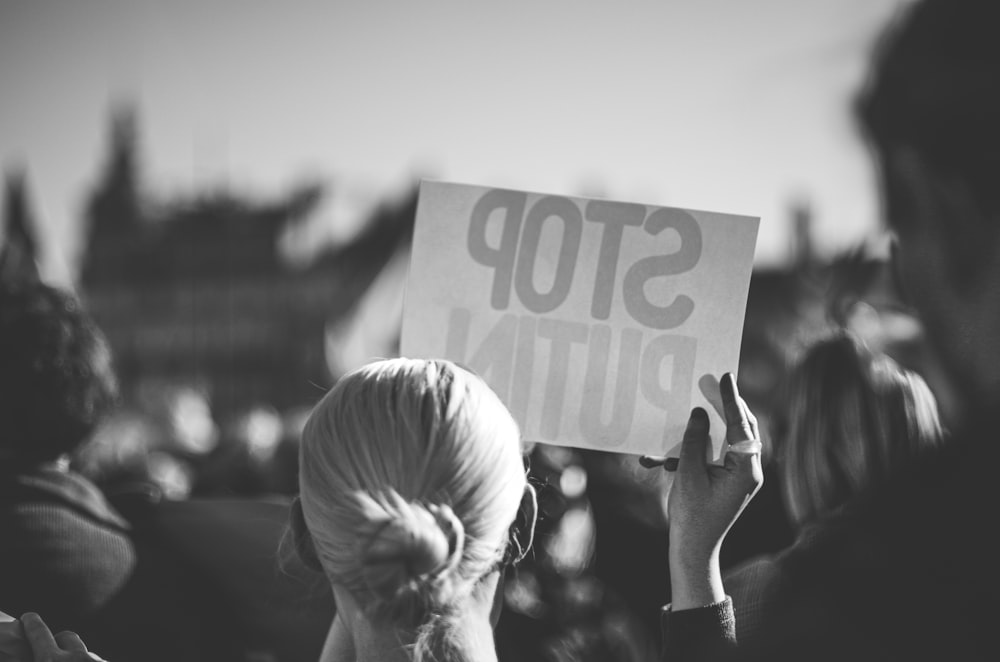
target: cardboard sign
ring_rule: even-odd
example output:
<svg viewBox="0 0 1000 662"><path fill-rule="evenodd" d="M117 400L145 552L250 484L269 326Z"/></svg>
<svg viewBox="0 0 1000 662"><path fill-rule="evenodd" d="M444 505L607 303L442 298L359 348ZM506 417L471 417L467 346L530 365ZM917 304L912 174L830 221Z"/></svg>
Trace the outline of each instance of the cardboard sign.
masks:
<svg viewBox="0 0 1000 662"><path fill-rule="evenodd" d="M633 454L676 454L692 406L702 406L709 412L716 451L721 447L724 425L719 406L718 379L725 371L736 371L759 218L709 212L428 181L421 184L405 299L401 346L402 356L451 359L470 368L484 378L511 410L526 440Z"/></svg>

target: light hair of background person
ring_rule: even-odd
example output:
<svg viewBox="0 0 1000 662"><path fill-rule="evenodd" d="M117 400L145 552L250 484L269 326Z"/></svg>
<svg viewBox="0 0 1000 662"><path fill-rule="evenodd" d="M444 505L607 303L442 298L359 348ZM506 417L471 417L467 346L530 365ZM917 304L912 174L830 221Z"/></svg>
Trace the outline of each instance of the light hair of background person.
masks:
<svg viewBox="0 0 1000 662"><path fill-rule="evenodd" d="M914 372L904 369L888 356L873 354L850 334L841 334L819 341L809 348L790 374L787 386L787 405L778 434L780 466L779 473L787 509L796 525L811 521L843 504L851 497L887 480L902 467L941 445L942 433L935 399L925 381Z"/></svg>

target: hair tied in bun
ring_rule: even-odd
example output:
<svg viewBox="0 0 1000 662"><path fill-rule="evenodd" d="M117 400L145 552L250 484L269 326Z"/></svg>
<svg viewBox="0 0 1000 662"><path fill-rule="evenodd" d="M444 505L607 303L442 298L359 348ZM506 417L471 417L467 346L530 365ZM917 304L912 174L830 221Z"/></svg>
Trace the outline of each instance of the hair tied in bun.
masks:
<svg viewBox="0 0 1000 662"><path fill-rule="evenodd" d="M420 601L433 600L437 592L429 586L458 564L462 556L465 538L463 525L449 506L406 502L396 491L391 490L376 498L364 493L354 495L367 521L359 543L363 574L368 587L383 600L391 603L410 593Z"/></svg>
<svg viewBox="0 0 1000 662"><path fill-rule="evenodd" d="M464 550L465 540L464 527L449 505L430 504L427 509L435 519L448 541L449 553L445 563L431 574L437 575L451 570L461 561Z"/></svg>

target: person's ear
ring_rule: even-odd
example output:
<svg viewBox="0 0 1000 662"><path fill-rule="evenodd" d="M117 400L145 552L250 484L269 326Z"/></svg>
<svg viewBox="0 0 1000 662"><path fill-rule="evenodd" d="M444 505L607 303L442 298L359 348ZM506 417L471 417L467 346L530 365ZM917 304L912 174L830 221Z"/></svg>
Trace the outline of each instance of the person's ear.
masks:
<svg viewBox="0 0 1000 662"><path fill-rule="evenodd" d="M306 567L314 571L322 573L323 569L313 541L305 520L300 498L296 496L292 502L290 512L290 524L293 541L296 552Z"/></svg>
<svg viewBox="0 0 1000 662"><path fill-rule="evenodd" d="M537 496L533 486L526 483L517 514L508 531L508 540L500 567L496 570L498 577L489 618L492 627L495 629L503 609L504 601L504 587L508 568L521 562L529 552L533 544L535 524L537 519Z"/></svg>
<svg viewBox="0 0 1000 662"><path fill-rule="evenodd" d="M997 260L996 254L1000 239L998 225L979 199L966 179L936 167L914 149L903 145L890 150L887 159L887 180L890 222L898 233L923 233L930 241L943 249L951 280L962 289L968 289L981 270L988 264Z"/></svg>
<svg viewBox="0 0 1000 662"><path fill-rule="evenodd" d="M509 530L509 538L504 560L504 566L515 565L525 558L531 549L534 539L534 534L538 508L536 491L530 483L526 483L519 508L514 520Z"/></svg>

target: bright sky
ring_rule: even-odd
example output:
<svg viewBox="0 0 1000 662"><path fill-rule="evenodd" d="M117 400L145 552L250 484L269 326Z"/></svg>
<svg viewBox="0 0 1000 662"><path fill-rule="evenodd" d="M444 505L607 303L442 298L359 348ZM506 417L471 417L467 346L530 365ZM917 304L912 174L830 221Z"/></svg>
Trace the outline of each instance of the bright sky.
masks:
<svg viewBox="0 0 1000 662"><path fill-rule="evenodd" d="M319 211L321 234L344 234L344 201L399 188L410 176L425 175L455 181L761 215L756 262L773 265L788 255L789 204L802 197L812 205L823 252L850 246L875 226L877 208L868 158L851 120L850 101L861 80L872 39L903 0L645 0L606 2L551 0L460 1L224 0L84 0L72 2L0 0L0 163L28 165L31 200L50 245L43 264L52 279L69 279L75 272L82 201L104 161L110 101L133 97L138 108L145 184L157 197L228 183L235 191L267 196L306 176L323 178L341 202Z"/></svg>

